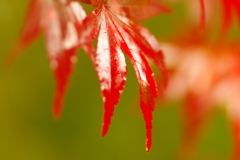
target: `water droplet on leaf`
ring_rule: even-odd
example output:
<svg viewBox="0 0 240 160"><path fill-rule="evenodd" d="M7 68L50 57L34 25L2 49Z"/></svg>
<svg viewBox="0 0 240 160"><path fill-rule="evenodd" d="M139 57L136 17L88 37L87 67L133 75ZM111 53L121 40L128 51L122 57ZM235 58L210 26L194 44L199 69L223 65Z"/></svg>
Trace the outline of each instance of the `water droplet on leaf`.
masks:
<svg viewBox="0 0 240 160"><path fill-rule="evenodd" d="M107 101L106 100L106 97L103 97L103 102Z"/></svg>
<svg viewBox="0 0 240 160"><path fill-rule="evenodd" d="M70 59L71 63L76 64L78 60L77 56L72 56Z"/></svg>

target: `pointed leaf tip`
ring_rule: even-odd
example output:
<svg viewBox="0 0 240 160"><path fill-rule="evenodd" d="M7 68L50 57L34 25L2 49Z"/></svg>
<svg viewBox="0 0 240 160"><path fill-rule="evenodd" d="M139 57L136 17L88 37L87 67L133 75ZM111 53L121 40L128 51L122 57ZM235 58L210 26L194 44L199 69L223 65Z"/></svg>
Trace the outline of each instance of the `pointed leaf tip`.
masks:
<svg viewBox="0 0 240 160"><path fill-rule="evenodd" d="M91 25L92 29L88 33L83 40L83 44L92 43L93 39L98 35L98 39L96 56L93 56L94 62L100 83L104 105L104 111L102 129L101 134L105 137L109 128L114 111L115 106L118 104L119 98L124 88L126 77L126 65L125 58L121 50L123 50L129 58L135 70L140 87L140 104L145 122L146 130L146 149L149 153L152 143L152 113L154 109L154 100L157 95L156 83L153 76L154 75L147 60L143 54L150 52L148 55L150 58L154 59L160 69L164 69L163 56L160 52L158 55L159 47L156 40L152 38L150 40L146 40L146 36L142 36L141 30L136 29L133 23L127 19L122 19L111 12L108 11L108 7L103 9L100 8L90 14L91 18L85 19L85 23L94 24L93 21L97 21L96 25ZM84 30L88 27L84 27L82 29ZM86 43L86 39L90 38ZM160 58L160 60L156 60L156 58Z"/></svg>
<svg viewBox="0 0 240 160"><path fill-rule="evenodd" d="M126 65L125 58L117 42L114 38L115 30L114 32L113 26L109 24L110 20L104 14L100 17L102 18L102 22L100 26L100 31L99 31L97 48L96 55L96 69L100 83L101 87L103 100L104 104L104 110L102 130L102 136L105 136L107 134L109 127L111 123L111 119L114 113L115 106L118 104L120 97L125 85L126 73Z"/></svg>
<svg viewBox="0 0 240 160"><path fill-rule="evenodd" d="M67 50L66 50L53 59L50 58L50 65L51 63L51 62L55 62L53 66L52 67L54 73L56 84L54 102L53 109L53 113L55 118L58 119L61 117L63 105L64 100L66 92L68 87L69 81L70 78L75 64L76 58L76 50L74 47L73 49Z"/></svg>
<svg viewBox="0 0 240 160"><path fill-rule="evenodd" d="M152 144L152 136L151 129L147 134L146 146L146 150L149 154Z"/></svg>
<svg viewBox="0 0 240 160"><path fill-rule="evenodd" d="M58 93L56 93L56 95L54 99L53 111L53 115L56 120L60 119L60 118L62 114L62 103L63 95L62 95Z"/></svg>
<svg viewBox="0 0 240 160"><path fill-rule="evenodd" d="M102 127L102 131L101 135L102 137L106 136L107 133L109 129L109 124L103 123Z"/></svg>
<svg viewBox="0 0 240 160"><path fill-rule="evenodd" d="M146 131L146 151L150 151L151 146L152 142L152 135L151 131L152 127L152 113L154 109L154 99L157 95L157 92L156 83L153 77L153 73L150 66L147 61L142 52L144 51L148 51L148 50L142 47L146 44L141 45L139 41L144 40L141 36L135 36L140 34L136 34L137 30L132 30L127 27L123 22L118 19L114 19L114 17L112 17L112 28L116 31L115 33L115 37L117 37L118 43L121 48L128 56L135 70L136 74L140 87L140 104L143 115L145 121ZM150 49L148 49L152 52L154 50ZM147 44L149 46L148 42Z"/></svg>

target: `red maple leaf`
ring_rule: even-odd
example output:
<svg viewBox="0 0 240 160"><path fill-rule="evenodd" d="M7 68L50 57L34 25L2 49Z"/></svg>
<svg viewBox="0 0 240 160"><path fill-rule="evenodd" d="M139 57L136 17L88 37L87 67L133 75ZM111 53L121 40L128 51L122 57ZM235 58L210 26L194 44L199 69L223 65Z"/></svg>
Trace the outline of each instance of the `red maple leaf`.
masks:
<svg viewBox="0 0 240 160"><path fill-rule="evenodd" d="M97 46L96 53L89 53L94 56L94 62L95 66L101 86L103 100L104 102L104 111L102 131L102 136L106 135L113 115L115 106L117 105L121 94L124 88L126 79L126 71L127 73L125 57L122 51L124 51L129 58L135 70L140 87L140 104L145 122L146 122L147 137L146 146L146 150L149 151L151 146L152 140L151 130L152 128L152 113L154 109L154 99L157 95L157 90L155 81L153 77L154 75L145 57L146 56L152 60L163 73L165 77L167 77L162 52L157 41L154 37L148 30L139 24L130 20L129 18L136 18L131 9L136 10L136 8L143 9L143 5L138 5L132 8L131 5L122 5L122 2L112 0L105 3L98 3L98 8L92 11L83 22L83 24L79 31L80 45L92 44L93 41L96 37L98 41ZM152 0L144 5L145 9L149 10L149 15L145 11L146 15L137 17L140 19L155 15L157 12L162 13L162 5L157 5ZM151 11L151 7L155 7L155 14ZM125 14L126 10L121 8L126 8L130 14ZM156 10L157 6L160 10Z"/></svg>
<svg viewBox="0 0 240 160"><path fill-rule="evenodd" d="M83 9L76 0L31 0L29 6L25 23L18 42L13 51L14 55L34 41L42 31L44 35L51 69L53 70L56 80L56 90L53 108L54 114L56 118L60 117L62 110L62 105L69 79L76 61L76 51L78 47L83 47L95 65L98 76L100 81L105 112L103 118L103 124L102 133L103 137L107 133L115 107L118 103L121 94L125 85L127 68L124 55L122 50L127 54L131 61L135 70L140 85L141 107L146 125L147 133L147 139L146 146L148 152L152 142L151 134L152 124L152 114L154 107L154 99L157 95L157 89L155 81L153 77L154 75L145 57L146 56L152 60L163 73L165 79L164 83L166 86L167 80L166 71L162 52L157 41L151 33L145 28L139 24L130 20L129 18L139 20L145 19L160 14L158 13L167 12L170 10L152 0L143 0L139 1L133 0L113 0L105 2L102 0L79 0L82 2L90 4L98 8L93 10L87 18ZM96 52L92 44L92 42L98 35L98 42Z"/></svg>
<svg viewBox="0 0 240 160"><path fill-rule="evenodd" d="M73 67L76 60L76 54L77 44L78 40L77 31L81 25L82 20L87 16L79 3L73 0L62 1L58 0L31 0L28 9L27 14L22 31L17 44L12 53L9 58L11 58L17 54L21 50L32 43L42 31L44 34L49 60L50 66L54 73L56 81L56 91L55 95L53 108L55 117L58 118L61 114L63 100L71 73L72 73Z"/></svg>

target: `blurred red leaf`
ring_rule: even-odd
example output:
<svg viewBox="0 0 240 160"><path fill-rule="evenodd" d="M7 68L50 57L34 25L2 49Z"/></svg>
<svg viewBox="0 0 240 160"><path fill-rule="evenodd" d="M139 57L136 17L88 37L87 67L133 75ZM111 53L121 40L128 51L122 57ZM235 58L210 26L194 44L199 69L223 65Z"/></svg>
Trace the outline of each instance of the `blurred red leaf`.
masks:
<svg viewBox="0 0 240 160"><path fill-rule="evenodd" d="M61 115L63 99L68 85L69 78L72 72L74 64L76 61L76 50L78 42L77 30L80 28L81 22L85 17L85 13L83 9L77 1L71 0L64 2L57 0L31 0L28 9L26 17L22 31L17 44L13 50L10 55L10 59L12 59L23 49L31 43L36 39L40 32L43 32L44 34L48 55L50 66L54 73L56 81L56 90L53 107L54 115L57 119Z"/></svg>
<svg viewBox="0 0 240 160"><path fill-rule="evenodd" d="M167 7L159 3L154 0L138 0L140 1L132 0L109 0L109 2L113 12L116 13L116 12L121 15L125 16L131 19L138 20L144 20L158 15L162 13L171 13L171 10Z"/></svg>
<svg viewBox="0 0 240 160"><path fill-rule="evenodd" d="M232 126L233 144L234 148L233 149L231 160L236 160L240 159L240 121L239 117L237 118L232 120L232 123L231 128Z"/></svg>
<svg viewBox="0 0 240 160"><path fill-rule="evenodd" d="M228 32L231 27L233 22L234 15L236 12L237 17L239 21L240 24L240 1L238 0L221 0L223 8L223 20L222 29L224 33L227 32Z"/></svg>
<svg viewBox="0 0 240 160"><path fill-rule="evenodd" d="M224 106L229 116L231 124L234 143L232 154L233 159L240 159L239 148L240 148L239 133L239 119L240 115L239 109L240 99L239 101L240 91L239 92L240 84L240 78L239 74L240 68L240 56L239 58L240 49L238 43L221 43L211 44L206 41L202 42L200 37L199 42L195 42L189 41L189 45L183 44L175 48L169 49L168 53L166 57L172 68L171 72L169 75L170 79L168 87L166 91L166 98L170 100L177 99L182 100L185 102L182 108L184 114L183 115L184 122L183 139L180 147L181 155L190 156L196 147L196 143L199 139L199 134L202 129L203 124L205 124L213 110L218 106Z"/></svg>

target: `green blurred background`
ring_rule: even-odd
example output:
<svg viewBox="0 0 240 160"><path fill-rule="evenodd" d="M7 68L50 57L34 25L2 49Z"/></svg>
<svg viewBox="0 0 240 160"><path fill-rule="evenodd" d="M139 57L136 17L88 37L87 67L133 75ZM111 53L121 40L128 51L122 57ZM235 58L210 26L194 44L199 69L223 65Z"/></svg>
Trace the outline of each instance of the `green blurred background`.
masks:
<svg viewBox="0 0 240 160"><path fill-rule="evenodd" d="M129 64L128 81L120 102L115 111L111 126L107 136L103 138L100 136L102 116L103 111L102 106L103 104L100 95L99 83L93 67L89 59L81 49L78 56L79 58L65 101L63 115L61 119L57 121L52 118L52 104L54 89L54 83L52 74L49 66L42 36L37 39L33 44L23 51L20 57L13 66L7 68L4 64L4 59L7 54L18 37L27 7L28 1L4 0L0 0L0 60L1 64L0 71L0 160L113 160L170 160L183 159L178 156L178 151L181 140L182 132L182 124L180 110L181 102L173 102L167 105L157 105L154 114L153 145L150 153L146 153L145 148L145 127L139 105L138 95L139 87L132 66ZM197 150L197 160L224 160L228 158L230 154L232 142L230 135L229 127L223 110L218 110L214 115L204 131L202 132L200 141ZM176 4L172 7L176 9L171 15L163 15L145 21L142 23L150 29L156 36L162 39L172 35L172 30L184 23L187 17L182 4Z"/></svg>

